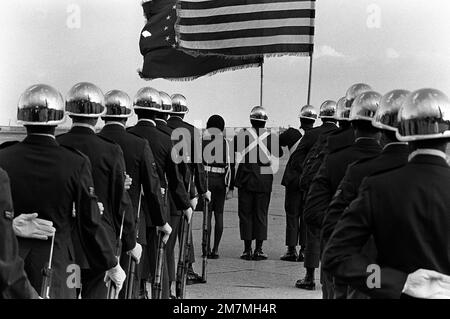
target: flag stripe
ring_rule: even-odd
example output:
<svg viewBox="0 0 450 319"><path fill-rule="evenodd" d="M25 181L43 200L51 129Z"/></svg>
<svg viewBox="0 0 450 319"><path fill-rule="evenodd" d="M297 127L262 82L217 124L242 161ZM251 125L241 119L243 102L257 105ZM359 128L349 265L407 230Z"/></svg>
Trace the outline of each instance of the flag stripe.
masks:
<svg viewBox="0 0 450 319"><path fill-rule="evenodd" d="M213 50L208 50L208 53L221 56L225 55L234 56L247 56L260 55L267 54L267 52L275 52L272 54L277 54L276 52L282 48L282 52L288 54L292 54L305 55L303 53L310 53L313 49L313 44L285 44L281 45L277 44L275 45L256 46L250 47L238 47L221 49Z"/></svg>
<svg viewBox="0 0 450 319"><path fill-rule="evenodd" d="M235 56L241 54L255 55L293 53L303 54L312 52L314 40L315 0L211 0L207 1L191 0L179 0L177 8L177 19L176 28L178 47L185 51L204 55L215 54Z"/></svg>
<svg viewBox="0 0 450 319"><path fill-rule="evenodd" d="M252 21L256 21L276 19L288 19L295 18L314 19L314 11L308 10L292 10L288 11L281 11L259 12L246 13L240 14L228 15L224 15L212 17L188 18L180 18L178 22L179 25L204 25L209 24L228 23L235 22Z"/></svg>
<svg viewBox="0 0 450 319"><path fill-rule="evenodd" d="M314 1L308 0L269 0L271 1L265 0L208 0L204 1L200 0L201 1L191 0L181 0L182 2L183 9L195 10L198 9L209 9L221 7L232 6L237 6L242 5L244 1L246 5L250 5L270 3L277 3L302 2L311 3L312 9L314 6Z"/></svg>
<svg viewBox="0 0 450 319"><path fill-rule="evenodd" d="M308 2L299 2L295 2L277 3L266 3L249 5L229 6L222 7L210 9L194 10L181 10L178 15L181 18L195 18L216 16L223 15L238 14L260 12L274 11L289 10L311 10L311 4Z"/></svg>
<svg viewBox="0 0 450 319"><path fill-rule="evenodd" d="M190 49L211 49L211 50L224 48L225 47L236 47L259 46L263 45L286 44L302 44L300 43L308 44L312 42L312 36L306 35L277 35L275 36L258 37L244 38L235 38L222 40L206 41L187 41L181 40L180 44L183 48Z"/></svg>
<svg viewBox="0 0 450 319"><path fill-rule="evenodd" d="M182 39L187 34L191 33L195 34L204 33L223 32L240 30L261 29L292 27L302 28L298 30L300 34L312 34L314 27L314 19L295 18L290 19L276 19L257 21L248 21L229 23L210 24L200 25L179 25L179 31L182 35ZM282 32L285 30L280 30L278 31ZM309 24L312 26L307 26Z"/></svg>
<svg viewBox="0 0 450 319"><path fill-rule="evenodd" d="M285 27L275 28L253 29L244 29L233 31L214 32L204 33L201 34L202 40L220 40L234 38L256 37L269 36L273 36L281 34L294 35L302 34L309 35L314 35L314 28L308 27L298 27L289 26ZM193 33L183 32L180 41L194 41L198 40L198 34Z"/></svg>

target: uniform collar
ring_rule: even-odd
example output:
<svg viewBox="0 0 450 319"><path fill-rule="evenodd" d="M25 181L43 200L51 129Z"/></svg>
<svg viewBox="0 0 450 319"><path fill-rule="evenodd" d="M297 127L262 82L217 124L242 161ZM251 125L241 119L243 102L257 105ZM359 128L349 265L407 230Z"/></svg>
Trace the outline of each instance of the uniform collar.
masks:
<svg viewBox="0 0 450 319"><path fill-rule="evenodd" d="M405 147L409 144L406 142L392 142L387 144L383 147L383 151L386 151L384 150L400 147Z"/></svg>
<svg viewBox="0 0 450 319"><path fill-rule="evenodd" d="M155 121L154 121L150 119L139 119L137 123L140 124L138 123L147 124L151 124L152 126L156 126L156 125Z"/></svg>
<svg viewBox="0 0 450 319"><path fill-rule="evenodd" d="M86 128L90 130L95 134L96 133L95 128L94 126L88 124L82 123L73 123L71 131L85 131L83 130L78 130L78 128L82 128L86 129Z"/></svg>
<svg viewBox="0 0 450 319"><path fill-rule="evenodd" d="M435 157L439 157L443 159L447 162L448 159L446 153L442 152L442 151L434 149L418 149L414 151L409 155L408 160L409 162L413 160L416 156L421 155L431 156Z"/></svg>
<svg viewBox="0 0 450 319"><path fill-rule="evenodd" d="M167 121L166 121L162 119L158 119L160 118L156 119L155 120L155 124L156 122L161 123L167 125Z"/></svg>
<svg viewBox="0 0 450 319"><path fill-rule="evenodd" d="M104 128L108 128L106 127L113 129L122 129L120 128L126 129L126 127L123 123L114 121L110 121L110 122L105 123Z"/></svg>
<svg viewBox="0 0 450 319"><path fill-rule="evenodd" d="M40 145L44 145L57 146L58 144L54 136L49 134L28 134L23 141L23 143L28 144Z"/></svg>
<svg viewBox="0 0 450 319"><path fill-rule="evenodd" d="M171 115L169 119L169 120L178 121L184 121L182 120L184 119L179 116L175 115Z"/></svg>

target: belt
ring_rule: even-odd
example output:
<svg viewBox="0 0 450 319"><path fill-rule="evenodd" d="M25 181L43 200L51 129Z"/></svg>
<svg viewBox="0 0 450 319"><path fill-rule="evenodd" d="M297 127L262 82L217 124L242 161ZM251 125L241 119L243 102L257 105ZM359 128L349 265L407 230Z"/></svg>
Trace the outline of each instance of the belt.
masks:
<svg viewBox="0 0 450 319"><path fill-rule="evenodd" d="M205 166L205 171L213 173L225 173L226 171L226 169L222 167Z"/></svg>

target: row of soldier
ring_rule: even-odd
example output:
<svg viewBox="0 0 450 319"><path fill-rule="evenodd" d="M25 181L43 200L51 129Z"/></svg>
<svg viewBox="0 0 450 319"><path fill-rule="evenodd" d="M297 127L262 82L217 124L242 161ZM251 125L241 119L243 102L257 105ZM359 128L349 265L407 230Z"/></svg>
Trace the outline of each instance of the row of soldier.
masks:
<svg viewBox="0 0 450 319"><path fill-rule="evenodd" d="M155 282L158 245L165 245L165 250L160 297L169 299L175 280L175 260L174 251L177 237L193 235L180 232L184 223L189 224L199 196L210 202L211 194L206 188L205 172L202 164L182 162L176 165L171 156L173 147L172 130L182 127L192 132L194 128L182 120L188 110L185 98L178 94L171 97L152 88L143 88L136 95L133 105L138 118L137 124L126 131L126 121L132 114L132 103L126 93L114 89L104 95L99 88L90 83L83 82L73 86L67 95L65 103L60 93L48 85L35 85L27 89L20 98L18 106L18 121L26 127L27 135L23 142L5 142L0 152L0 162L2 182L2 237L2 275L2 298L37 297L37 290L42 297L59 298L115 298L124 284L126 272L135 274L135 282L127 282L126 288L135 290L121 292L122 297L145 298L148 277ZM188 270L184 269L185 282L197 282L202 279L193 271L194 251L190 248ZM74 122L69 132L55 137L55 128L64 121L65 112ZM43 292L43 269L52 270L51 286L47 293ZM95 127L100 116L105 122L103 129L96 135ZM139 269L132 269L136 263ZM152 297L159 293L152 291Z"/></svg>
<svg viewBox="0 0 450 319"><path fill-rule="evenodd" d="M450 196L447 191L450 181L450 169L447 161L446 148L450 138L450 103L446 94L434 89L421 89L414 92L403 90L393 90L382 96L368 85L360 83L350 87L345 96L337 102L325 100L320 109L321 126L312 128L318 116L313 107L308 105L302 108L300 114L301 130L289 129L280 136L281 144L289 146L292 151L281 182L285 187L286 233L287 252L280 259L288 261L304 261L306 276L295 283L297 288L311 290L315 289L315 272L321 262L320 280L324 299L383 297L381 298L397 298L405 296L424 298L450 298L450 255L448 234L450 230Z"/></svg>

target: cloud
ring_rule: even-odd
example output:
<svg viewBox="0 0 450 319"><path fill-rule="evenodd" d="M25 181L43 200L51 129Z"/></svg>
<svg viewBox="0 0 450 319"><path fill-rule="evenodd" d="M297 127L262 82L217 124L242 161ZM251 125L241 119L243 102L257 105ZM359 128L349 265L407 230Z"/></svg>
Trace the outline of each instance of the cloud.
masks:
<svg viewBox="0 0 450 319"><path fill-rule="evenodd" d="M396 59L400 57L400 53L394 49L393 48L390 48L386 49L385 53L387 58L390 59Z"/></svg>
<svg viewBox="0 0 450 319"><path fill-rule="evenodd" d="M315 51L314 56L315 58L328 57L342 58L346 56L345 55L334 48L330 46L326 45L322 45L316 50Z"/></svg>

